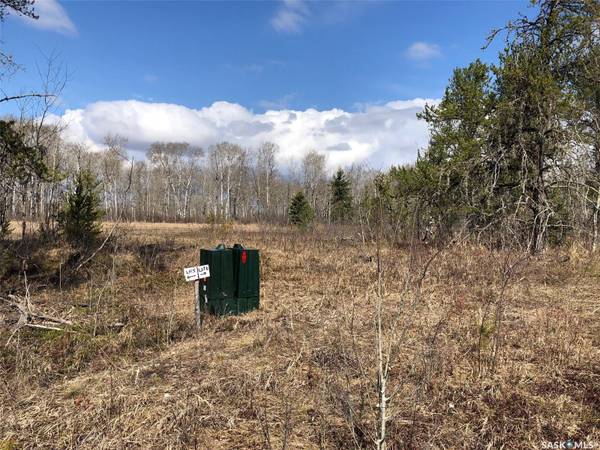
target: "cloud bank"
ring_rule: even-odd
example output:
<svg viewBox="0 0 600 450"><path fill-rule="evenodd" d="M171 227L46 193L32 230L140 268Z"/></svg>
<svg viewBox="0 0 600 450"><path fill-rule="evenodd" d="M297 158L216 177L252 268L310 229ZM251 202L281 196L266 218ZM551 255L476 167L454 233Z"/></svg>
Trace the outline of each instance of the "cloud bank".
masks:
<svg viewBox="0 0 600 450"><path fill-rule="evenodd" d="M415 161L417 150L427 144L428 133L426 124L416 118L416 113L422 110L426 103L435 104L438 100L417 98L412 100L394 101L385 104L368 106L357 112L349 112L339 109L320 111L312 108L302 111L289 109L271 110L257 114L238 104L220 101L201 109L192 109L181 105L162 103L151 103L134 100L95 102L82 109L66 110L61 117L54 117L65 125L64 135L68 140L85 143L92 149L100 149L105 135L118 134L128 139L128 146L131 151L145 152L151 143L157 141L185 141L195 145L206 147L221 141L229 141L245 147L253 147L270 140L280 146L279 163L286 166L296 163L312 148L326 155L329 168L364 162L375 169Z"/></svg>

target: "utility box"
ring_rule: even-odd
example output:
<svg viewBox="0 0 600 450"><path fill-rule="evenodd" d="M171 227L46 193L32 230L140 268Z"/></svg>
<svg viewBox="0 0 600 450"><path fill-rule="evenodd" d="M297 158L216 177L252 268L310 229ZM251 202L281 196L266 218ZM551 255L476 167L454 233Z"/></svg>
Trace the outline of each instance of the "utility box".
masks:
<svg viewBox="0 0 600 450"><path fill-rule="evenodd" d="M209 264L210 275L203 287L200 295L205 295L206 303L206 308L210 314L221 315L232 314L237 314L237 303L234 293L233 266L233 261L232 250L227 248L222 244L213 249L201 249L200 254L200 265Z"/></svg>
<svg viewBox="0 0 600 450"><path fill-rule="evenodd" d="M239 312L242 313L259 308L260 288L260 266L259 251L255 249L246 249L238 243L232 248L233 254L234 284L235 294L238 299L238 304Z"/></svg>
<svg viewBox="0 0 600 450"><path fill-rule="evenodd" d="M245 249L238 243L232 248L227 248L222 244L214 249L201 249L200 254L200 265L208 264L210 269L210 276L202 287L201 296L205 296L207 312L214 315L226 315L243 313L259 308L260 288L260 268L259 251L255 249Z"/></svg>

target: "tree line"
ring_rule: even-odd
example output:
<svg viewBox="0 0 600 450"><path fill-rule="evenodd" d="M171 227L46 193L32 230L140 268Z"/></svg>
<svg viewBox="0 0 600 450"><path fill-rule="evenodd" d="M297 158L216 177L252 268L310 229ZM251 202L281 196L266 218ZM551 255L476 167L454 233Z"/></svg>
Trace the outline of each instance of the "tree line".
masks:
<svg viewBox="0 0 600 450"><path fill-rule="evenodd" d="M42 145L36 147L31 133L37 130L16 121L2 120L0 124L7 133L2 135L5 146L2 154L13 158L13 162L0 165L3 181L3 202L0 206L3 221L39 222L45 230L55 230L59 215L79 174L84 171L97 180L99 205L105 220L197 222L254 221L287 222L291 200L299 191L304 193L308 206L317 219L325 222L350 221L353 194L368 182L368 171L357 165L340 171L332 178L327 173L325 155L310 151L296 168L286 168L287 174L277 164L278 146L267 141L256 148L244 148L237 144L222 142L205 149L182 142L156 142L150 145L144 159L136 160L128 155L126 139L116 136L106 136L103 151L90 151L81 145L63 141L54 128L40 128ZM10 168L11 164L27 173L26 177ZM21 156L16 141L24 148ZM34 172L34 162L41 168Z"/></svg>

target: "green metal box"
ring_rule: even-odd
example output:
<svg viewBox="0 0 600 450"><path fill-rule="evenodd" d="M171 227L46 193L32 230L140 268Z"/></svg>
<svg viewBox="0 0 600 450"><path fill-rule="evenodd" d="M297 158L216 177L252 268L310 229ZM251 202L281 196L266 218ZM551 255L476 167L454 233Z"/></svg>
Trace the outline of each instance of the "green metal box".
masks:
<svg viewBox="0 0 600 450"><path fill-rule="evenodd" d="M210 269L210 276L206 281L200 294L206 298L207 308L209 313L218 315L231 314L237 314L237 300L234 295L233 262L232 250L227 248L222 244L214 249L201 249L200 254L200 265L208 264Z"/></svg>
<svg viewBox="0 0 600 450"><path fill-rule="evenodd" d="M238 243L233 248L234 289L235 295L238 299L239 312L241 313L253 310L259 308L260 290L260 262L259 251L255 249L246 249Z"/></svg>
<svg viewBox="0 0 600 450"><path fill-rule="evenodd" d="M203 285L201 289L201 300L206 299L206 308L208 313L215 315L222 315L239 314L259 308L260 288L260 268L259 251L255 249L245 249L237 243L233 248L227 248L222 244L214 249L201 249L200 254L200 265L209 264L210 276Z"/></svg>

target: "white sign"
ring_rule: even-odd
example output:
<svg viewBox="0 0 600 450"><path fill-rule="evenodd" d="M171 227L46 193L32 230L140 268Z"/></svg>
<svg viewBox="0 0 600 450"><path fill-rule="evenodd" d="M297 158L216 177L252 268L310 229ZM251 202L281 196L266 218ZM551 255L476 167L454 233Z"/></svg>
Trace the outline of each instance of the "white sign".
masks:
<svg viewBox="0 0 600 450"><path fill-rule="evenodd" d="M184 272L185 280L188 281L194 281L198 279L198 273L197 266L193 266L195 267L184 268Z"/></svg>
<svg viewBox="0 0 600 450"><path fill-rule="evenodd" d="M209 265L203 265L197 267L198 273L198 278L201 279L207 278L211 276L210 275Z"/></svg>
<svg viewBox="0 0 600 450"><path fill-rule="evenodd" d="M184 268L184 276L186 281L194 281L210 277L209 265L203 265L201 266L196 266L192 267Z"/></svg>

